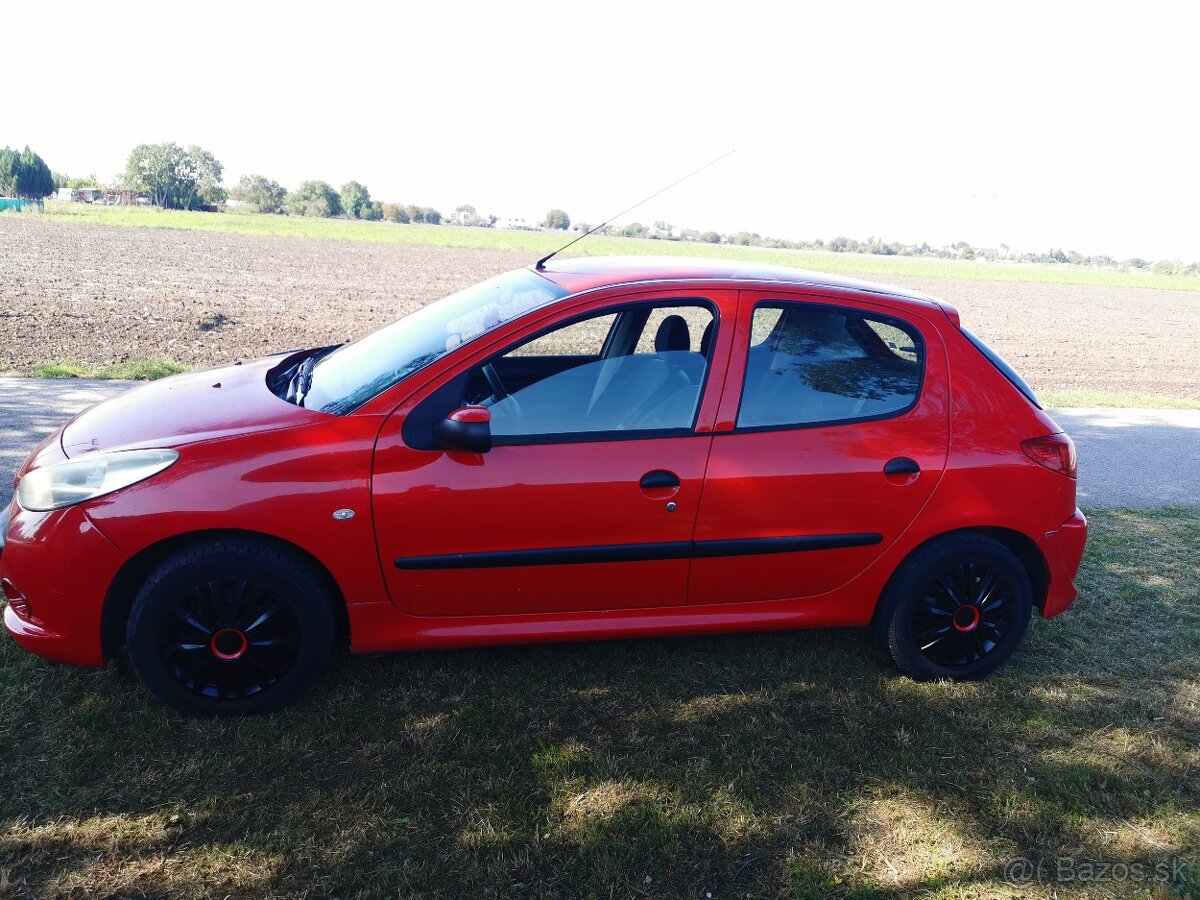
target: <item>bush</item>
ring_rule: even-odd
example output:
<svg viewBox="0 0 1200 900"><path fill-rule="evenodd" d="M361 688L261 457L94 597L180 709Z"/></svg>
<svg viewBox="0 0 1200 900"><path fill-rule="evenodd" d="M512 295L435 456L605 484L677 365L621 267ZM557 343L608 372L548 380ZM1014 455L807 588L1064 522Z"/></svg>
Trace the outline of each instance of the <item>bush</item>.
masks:
<svg viewBox="0 0 1200 900"><path fill-rule="evenodd" d="M382 203L382 216L388 221L405 224L410 223L410 218L406 208L402 204Z"/></svg>
<svg viewBox="0 0 1200 900"><path fill-rule="evenodd" d="M331 217L339 215L342 211L339 194L328 183L321 181L307 181L302 183L298 189L287 197L287 206L290 213L295 215L317 217Z"/></svg>
<svg viewBox="0 0 1200 900"><path fill-rule="evenodd" d="M230 193L231 198L246 204L259 213L272 214L283 212L287 194L286 189L276 182L260 175L244 175Z"/></svg>

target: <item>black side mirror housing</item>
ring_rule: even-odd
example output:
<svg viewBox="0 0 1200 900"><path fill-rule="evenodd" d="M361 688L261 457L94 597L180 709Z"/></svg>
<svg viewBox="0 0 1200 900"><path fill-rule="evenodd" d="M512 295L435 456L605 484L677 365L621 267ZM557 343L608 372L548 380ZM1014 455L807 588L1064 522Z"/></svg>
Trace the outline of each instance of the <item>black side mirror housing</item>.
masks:
<svg viewBox="0 0 1200 900"><path fill-rule="evenodd" d="M433 436L445 450L485 453L492 447L489 409L481 406L467 406L453 411L433 426Z"/></svg>

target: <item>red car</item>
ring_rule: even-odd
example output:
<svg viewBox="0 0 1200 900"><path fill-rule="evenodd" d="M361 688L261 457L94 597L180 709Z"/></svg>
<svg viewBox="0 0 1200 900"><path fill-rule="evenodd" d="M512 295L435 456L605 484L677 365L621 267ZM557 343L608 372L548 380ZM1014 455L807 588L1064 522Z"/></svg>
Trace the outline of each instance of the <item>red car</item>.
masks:
<svg viewBox="0 0 1200 900"><path fill-rule="evenodd" d="M1016 373L963 327L953 307L927 296L796 270L726 262L584 258L504 274L441 300L351 344L287 354L153 382L90 408L42 443L20 470L0 562L7 630L20 645L51 660L98 667L124 647L144 683L159 699L189 714L242 714L280 708L314 684L339 634L358 652L833 626L868 626L902 671L917 679L978 679L997 668L1020 643L1033 609L1052 617L1072 603L1087 523L1076 507L1075 448Z"/></svg>

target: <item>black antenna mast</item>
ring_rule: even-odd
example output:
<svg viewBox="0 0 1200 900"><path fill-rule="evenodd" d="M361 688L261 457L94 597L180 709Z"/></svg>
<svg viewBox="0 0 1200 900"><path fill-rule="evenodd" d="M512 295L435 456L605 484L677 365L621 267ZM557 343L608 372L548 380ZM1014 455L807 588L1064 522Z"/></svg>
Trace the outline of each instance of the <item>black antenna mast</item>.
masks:
<svg viewBox="0 0 1200 900"><path fill-rule="evenodd" d="M534 268L539 271L543 270L547 261L589 235L605 227L613 221L639 207L647 202L727 157L735 152L736 147L721 155L652 194L644 198L633 205L580 235L563 246L538 260Z"/></svg>

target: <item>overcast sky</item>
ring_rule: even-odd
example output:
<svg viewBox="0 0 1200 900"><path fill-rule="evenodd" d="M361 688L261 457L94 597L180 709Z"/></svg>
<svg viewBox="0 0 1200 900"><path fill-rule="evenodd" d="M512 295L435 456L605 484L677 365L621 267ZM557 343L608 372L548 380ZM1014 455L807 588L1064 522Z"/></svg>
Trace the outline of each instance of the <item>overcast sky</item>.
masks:
<svg viewBox="0 0 1200 900"><path fill-rule="evenodd" d="M734 146L734 155L624 219L801 239L839 235L1042 250L1052 246L1123 257L1200 259L1199 7L1192 3L793 3L481 3L177 3L51 2L6 7L3 31L21 39L8 47L0 144L32 145L58 173L113 175L137 142L199 143L224 162L227 186L244 173L262 173L290 187L307 178L363 181L375 198L451 209L470 202L482 213L539 218L553 205L593 224Z"/></svg>

